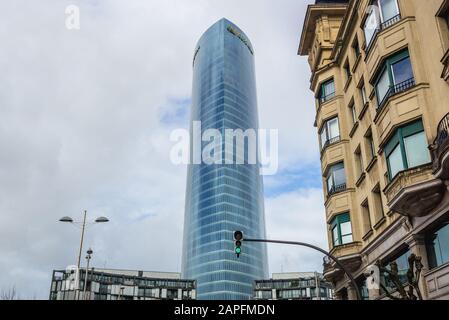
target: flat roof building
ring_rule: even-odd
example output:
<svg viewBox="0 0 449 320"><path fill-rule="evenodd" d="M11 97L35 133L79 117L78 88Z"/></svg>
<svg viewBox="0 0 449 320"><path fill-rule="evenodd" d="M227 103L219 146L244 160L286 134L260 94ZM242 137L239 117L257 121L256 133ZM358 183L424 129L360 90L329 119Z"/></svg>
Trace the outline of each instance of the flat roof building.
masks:
<svg viewBox="0 0 449 320"><path fill-rule="evenodd" d="M300 272L296 273L274 273L271 279L267 280L256 280L254 286L254 300L329 300L333 299L333 293L332 284L325 280L322 274L315 272Z"/></svg>
<svg viewBox="0 0 449 320"><path fill-rule="evenodd" d="M77 267L70 267L65 270L57 270L53 271L50 293L50 300L191 300L196 299L196 281L192 280L183 280L180 273L157 272L126 270L104 269L89 269L86 290L84 290L84 284L86 277L86 269L80 269L79 277L80 281L77 281Z"/></svg>

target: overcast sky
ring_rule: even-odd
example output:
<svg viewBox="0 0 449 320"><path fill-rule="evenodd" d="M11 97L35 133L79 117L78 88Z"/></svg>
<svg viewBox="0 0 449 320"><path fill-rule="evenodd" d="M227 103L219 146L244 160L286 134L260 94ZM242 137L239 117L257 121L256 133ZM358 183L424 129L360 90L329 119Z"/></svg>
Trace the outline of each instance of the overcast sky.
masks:
<svg viewBox="0 0 449 320"><path fill-rule="evenodd" d="M68 224L59 223L58 218L68 215L79 221L85 208L91 220L99 216L108 216L111 221L107 224L91 226L87 231L84 252L90 245L94 251L92 263L96 267L121 268L160 271L180 271L186 173L186 167L173 165L169 160L170 132L177 128L187 128L192 80L192 61L196 43L204 31L219 19L225 17L237 24L250 38L255 50L260 126L267 129L279 129L280 169L277 175L265 178L267 232L269 237L310 242L327 248L325 219L319 165L318 140L314 126L314 101L309 89L310 72L306 58L296 56L306 7L310 0L71 0L5 0L0 3L0 291L15 286L23 298L48 298L52 270L76 264L79 230ZM269 246L270 272L322 270L322 256L301 248ZM81 30L67 30L65 8L71 4L80 6Z"/></svg>

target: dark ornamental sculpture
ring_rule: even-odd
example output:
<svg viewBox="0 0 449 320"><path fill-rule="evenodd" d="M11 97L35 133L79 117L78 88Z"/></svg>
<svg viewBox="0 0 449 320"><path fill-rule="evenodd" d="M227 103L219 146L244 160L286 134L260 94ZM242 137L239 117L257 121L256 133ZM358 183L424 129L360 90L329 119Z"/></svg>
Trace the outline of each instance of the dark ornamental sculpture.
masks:
<svg viewBox="0 0 449 320"><path fill-rule="evenodd" d="M409 258L408 257L409 268L407 272L407 284L403 284L400 280L398 266L396 262L389 263L390 269L388 269L382 265L380 261L377 261L376 264L382 274L386 274L386 278L392 283L396 289L398 296L393 295L384 284L380 283L380 287L385 293L387 297L393 300L423 300L421 292L419 286L419 281L421 276L421 272L423 267L422 261L422 257L411 254Z"/></svg>

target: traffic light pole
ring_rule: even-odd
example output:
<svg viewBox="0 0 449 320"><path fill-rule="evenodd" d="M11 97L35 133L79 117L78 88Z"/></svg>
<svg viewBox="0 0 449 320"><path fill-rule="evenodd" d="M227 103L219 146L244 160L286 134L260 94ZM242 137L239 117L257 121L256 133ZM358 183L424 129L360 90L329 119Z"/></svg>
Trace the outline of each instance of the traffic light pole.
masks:
<svg viewBox="0 0 449 320"><path fill-rule="evenodd" d="M252 239L244 238L243 241L248 242L256 242L281 244L294 245L302 246L310 248L320 252L324 254L335 262L339 268L341 268L349 278L356 292L358 300L362 300L361 295L360 289L351 273L338 259L338 258L326 251L316 246L306 243L300 242L284 241L276 240L256 239Z"/></svg>

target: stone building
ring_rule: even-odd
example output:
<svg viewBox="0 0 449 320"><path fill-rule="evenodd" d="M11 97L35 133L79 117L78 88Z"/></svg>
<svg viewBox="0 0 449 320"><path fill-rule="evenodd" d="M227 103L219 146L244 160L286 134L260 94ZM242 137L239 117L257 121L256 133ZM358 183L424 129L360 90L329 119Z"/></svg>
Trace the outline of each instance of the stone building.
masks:
<svg viewBox="0 0 449 320"><path fill-rule="evenodd" d="M448 137L449 115L449 0L349 0L345 1L318 1L308 7L302 32L298 55L307 56L311 69L311 88L316 98L316 122L320 145L326 217L330 252L340 258L356 277L366 298L381 299L385 297L383 290L367 289L363 274L369 266L380 260L385 266L393 261L397 262L402 279L406 282L407 258L412 253L421 256L424 266L420 286L425 299L449 299L449 141ZM324 276L334 284L337 297L341 299L355 299L355 291L344 274L333 263L325 263ZM391 285L383 278L383 283L387 288Z"/></svg>

